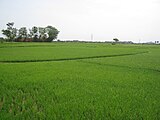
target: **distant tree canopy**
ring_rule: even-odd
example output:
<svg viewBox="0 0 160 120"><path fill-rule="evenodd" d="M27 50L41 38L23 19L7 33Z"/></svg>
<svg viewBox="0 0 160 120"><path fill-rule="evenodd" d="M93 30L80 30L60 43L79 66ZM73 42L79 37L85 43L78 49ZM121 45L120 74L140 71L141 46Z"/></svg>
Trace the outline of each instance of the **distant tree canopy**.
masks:
<svg viewBox="0 0 160 120"><path fill-rule="evenodd" d="M4 42L4 38L2 37L0 37L0 43L3 43Z"/></svg>
<svg viewBox="0 0 160 120"><path fill-rule="evenodd" d="M13 25L14 27L14 22L12 22L10 23L5 24L7 25L7 29L2 30L2 34L6 36L7 37L7 41L26 42L24 41L32 42L30 41L37 42L51 42L51 41L56 39L59 33L59 32L56 28L51 26L43 27L38 27L34 26L30 29L28 31L26 27L22 27L19 29L14 28Z"/></svg>
<svg viewBox="0 0 160 120"><path fill-rule="evenodd" d="M3 34L7 37L7 41L11 41L15 40L17 33L17 29L12 27L14 26L14 22L10 22L12 23L5 24L7 25L7 29L6 30L2 30L2 34Z"/></svg>
<svg viewBox="0 0 160 120"><path fill-rule="evenodd" d="M120 39L114 38L112 39L116 42L120 41L118 40Z"/></svg>
<svg viewBox="0 0 160 120"><path fill-rule="evenodd" d="M54 39L56 39L59 32L56 28L51 26L47 26L46 29L46 30L48 34L47 42L48 41L49 42L53 40Z"/></svg>

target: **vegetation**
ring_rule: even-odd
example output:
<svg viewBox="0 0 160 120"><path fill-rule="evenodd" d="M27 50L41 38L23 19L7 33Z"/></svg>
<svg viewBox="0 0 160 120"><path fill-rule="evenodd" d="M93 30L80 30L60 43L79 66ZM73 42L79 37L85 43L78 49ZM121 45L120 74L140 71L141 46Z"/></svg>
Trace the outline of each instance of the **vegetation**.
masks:
<svg viewBox="0 0 160 120"><path fill-rule="evenodd" d="M116 41L111 44L114 45L120 40L116 38L113 38L114 41Z"/></svg>
<svg viewBox="0 0 160 120"><path fill-rule="evenodd" d="M13 28L14 23L12 22L7 24L5 25L7 25L7 29L6 30L2 30L2 34L3 34L7 37L7 41L11 41L15 40L17 33L17 29L15 28Z"/></svg>
<svg viewBox="0 0 160 120"><path fill-rule="evenodd" d="M116 38L112 39L116 42L118 42L120 40Z"/></svg>
<svg viewBox="0 0 160 120"><path fill-rule="evenodd" d="M3 43L5 40L3 37L0 37L0 43Z"/></svg>
<svg viewBox="0 0 160 120"><path fill-rule="evenodd" d="M106 119L111 120L115 119L124 120L132 119L131 120L160 120L160 69L160 49L158 45L118 45L114 46L109 44L101 43L60 43L56 42L54 43L6 43L0 44L0 102L0 119L14 120L15 119L34 119L77 120L95 120L100 119L104 120ZM57 62L53 60L57 58ZM50 59L52 61L45 62ZM72 58L78 58L76 59L70 59Z"/></svg>
<svg viewBox="0 0 160 120"><path fill-rule="evenodd" d="M3 30L2 29L2 34L6 36L7 37L7 41L12 42L10 41L14 42L12 41L21 42L50 42L57 38L59 31L54 27L50 26L44 27L46 28L33 26L32 29L29 29L29 33L26 27L22 27L18 30L19 29L12 27L14 26L14 22L10 22L12 23L5 24L7 25L7 29Z"/></svg>

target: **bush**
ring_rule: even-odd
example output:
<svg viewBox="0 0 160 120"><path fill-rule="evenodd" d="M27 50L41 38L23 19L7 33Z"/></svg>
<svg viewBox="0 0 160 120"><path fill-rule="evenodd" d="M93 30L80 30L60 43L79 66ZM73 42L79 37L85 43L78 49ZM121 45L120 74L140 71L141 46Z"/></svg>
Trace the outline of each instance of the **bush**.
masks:
<svg viewBox="0 0 160 120"><path fill-rule="evenodd" d="M3 43L5 40L3 37L0 37L0 43Z"/></svg>
<svg viewBox="0 0 160 120"><path fill-rule="evenodd" d="M112 41L112 45L115 45L117 43L113 42Z"/></svg>

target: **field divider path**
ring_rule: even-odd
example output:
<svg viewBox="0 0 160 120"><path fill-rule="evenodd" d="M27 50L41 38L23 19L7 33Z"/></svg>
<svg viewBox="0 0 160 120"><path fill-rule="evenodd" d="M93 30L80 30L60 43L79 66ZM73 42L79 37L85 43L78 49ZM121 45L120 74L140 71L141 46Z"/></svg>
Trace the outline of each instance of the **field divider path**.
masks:
<svg viewBox="0 0 160 120"><path fill-rule="evenodd" d="M115 57L125 56L136 55L141 54L148 53L148 51L145 51L143 52L130 53L120 54L108 55L94 56L79 57L73 58L63 58L51 59L47 59L33 60L0 60L0 63L22 63L37 62L45 62L60 61L67 61L76 60L89 59L100 58Z"/></svg>
<svg viewBox="0 0 160 120"><path fill-rule="evenodd" d="M120 68L128 69L141 70L145 70L157 72L160 72L160 70L158 69L149 68L141 67L134 67L122 65L109 64L97 62L89 61L80 61L78 62L92 64L96 65L105 66L115 67Z"/></svg>

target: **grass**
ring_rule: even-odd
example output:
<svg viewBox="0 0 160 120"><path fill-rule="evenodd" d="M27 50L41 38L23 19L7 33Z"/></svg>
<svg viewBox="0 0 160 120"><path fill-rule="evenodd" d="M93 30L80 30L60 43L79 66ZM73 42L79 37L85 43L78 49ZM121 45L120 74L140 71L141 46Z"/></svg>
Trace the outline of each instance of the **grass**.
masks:
<svg viewBox="0 0 160 120"><path fill-rule="evenodd" d="M62 120L60 119L76 120L83 119L81 120L114 119L139 120L143 119L154 120L160 120L160 71L160 46L134 45L118 45L82 43L13 43L11 44L5 43L0 45L0 61L12 61L8 63L0 63L0 119L53 119ZM104 57L91 59L80 59L69 61L60 60L62 61L37 62L36 60L42 60L72 58L113 55L119 55L122 54L132 54L134 55ZM17 60L21 61L28 60L35 60L32 62L24 62L16 63ZM133 54L135 53L143 53L141 54Z"/></svg>

